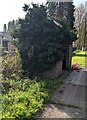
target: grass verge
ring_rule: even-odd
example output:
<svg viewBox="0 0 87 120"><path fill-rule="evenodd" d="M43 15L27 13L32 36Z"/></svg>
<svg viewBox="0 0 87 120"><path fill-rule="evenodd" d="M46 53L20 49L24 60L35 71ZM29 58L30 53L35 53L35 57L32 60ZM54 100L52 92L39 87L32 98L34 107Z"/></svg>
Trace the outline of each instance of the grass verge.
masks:
<svg viewBox="0 0 87 120"><path fill-rule="evenodd" d="M81 67L87 67L87 51L75 51L73 56L72 59L72 64L76 62L78 62L79 63Z"/></svg>
<svg viewBox="0 0 87 120"><path fill-rule="evenodd" d="M57 88L61 86L64 82L65 78L61 78L63 79L60 78L59 79L53 80L46 80L46 79L43 81L41 81L41 85L42 84L45 86L43 87L46 92L48 93L48 97L45 101L45 103L51 103L52 101L51 97L52 99L52 95Z"/></svg>

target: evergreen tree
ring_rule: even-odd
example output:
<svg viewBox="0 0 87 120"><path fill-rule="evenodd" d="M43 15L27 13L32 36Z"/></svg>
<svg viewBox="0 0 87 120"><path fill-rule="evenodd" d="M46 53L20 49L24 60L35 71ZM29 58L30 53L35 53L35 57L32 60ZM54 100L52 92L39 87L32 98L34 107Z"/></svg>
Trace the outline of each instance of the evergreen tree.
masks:
<svg viewBox="0 0 87 120"><path fill-rule="evenodd" d="M47 12L47 7L42 5L32 4L32 7L28 7L26 4L23 8L25 12L26 11L25 19L21 19L19 20L20 28L15 34L19 39L20 51L22 59L22 63L24 71L28 72L28 73L30 77L34 77L41 74L45 71L52 69L53 67L58 61L63 60L64 54L64 50L65 52L67 48L67 44L69 45L75 38L74 34L71 31L70 33L70 28L64 22L60 21L61 22L57 24L61 24L61 28L60 25L56 25L53 19L49 18Z"/></svg>
<svg viewBox="0 0 87 120"><path fill-rule="evenodd" d="M74 24L75 18L74 17L75 5L74 7L73 2L67 2L65 3L64 4L65 14L64 15L66 19L69 24L70 28L73 29L74 28Z"/></svg>
<svg viewBox="0 0 87 120"><path fill-rule="evenodd" d="M53 3L48 3L48 12L50 16L51 17L52 17L57 20L61 20L62 19L67 21L71 29L73 29L75 18L74 17L75 5L74 7L73 2L55 2Z"/></svg>
<svg viewBox="0 0 87 120"><path fill-rule="evenodd" d="M53 3L48 3L49 15L53 17L53 19L60 20L61 20L65 21L66 25L67 23L70 28L70 31L71 29L74 33L74 23L75 19L74 16L74 12L75 8L74 10L75 5L74 7L73 2L60 2L56 3L57 2ZM67 48L65 52L66 54L65 53L64 66L63 64L64 68L64 69L70 67L71 63L70 61L72 61L68 58L70 58L69 55L70 57L69 49L71 49L70 46L70 44L67 44ZM50 12L53 11L53 8L55 12ZM55 8L52 6L55 5ZM51 14L53 13L53 15Z"/></svg>
<svg viewBox="0 0 87 120"><path fill-rule="evenodd" d="M11 20L13 21L9 21L8 24L8 31L12 38L13 38L13 34L16 28L17 29L19 25L18 22L18 20Z"/></svg>

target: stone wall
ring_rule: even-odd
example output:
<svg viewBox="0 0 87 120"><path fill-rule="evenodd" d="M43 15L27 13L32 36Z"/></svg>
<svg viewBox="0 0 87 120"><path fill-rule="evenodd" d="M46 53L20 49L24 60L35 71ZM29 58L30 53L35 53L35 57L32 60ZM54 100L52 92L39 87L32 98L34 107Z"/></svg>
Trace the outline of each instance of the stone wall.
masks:
<svg viewBox="0 0 87 120"><path fill-rule="evenodd" d="M54 67L53 69L44 73L44 77L48 79L57 79L62 73L62 61L59 61Z"/></svg>

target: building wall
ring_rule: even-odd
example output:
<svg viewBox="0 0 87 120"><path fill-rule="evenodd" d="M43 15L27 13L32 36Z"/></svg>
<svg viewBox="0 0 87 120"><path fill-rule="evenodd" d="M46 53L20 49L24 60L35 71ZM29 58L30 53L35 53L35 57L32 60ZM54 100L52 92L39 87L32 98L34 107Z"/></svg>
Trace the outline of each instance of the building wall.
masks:
<svg viewBox="0 0 87 120"><path fill-rule="evenodd" d="M51 79L57 79L62 73L62 61L59 61L54 67L53 69L48 71L44 73L44 78Z"/></svg>
<svg viewBox="0 0 87 120"><path fill-rule="evenodd" d="M8 41L4 41L3 40L2 45L5 49L6 50L8 51Z"/></svg>
<svg viewBox="0 0 87 120"><path fill-rule="evenodd" d="M5 32L0 32L0 34L2 38L0 38L0 43L2 39L2 44L1 42L2 45L1 46L5 48L7 51L8 49L8 43L11 39L11 37L8 32L7 32L3 31Z"/></svg>

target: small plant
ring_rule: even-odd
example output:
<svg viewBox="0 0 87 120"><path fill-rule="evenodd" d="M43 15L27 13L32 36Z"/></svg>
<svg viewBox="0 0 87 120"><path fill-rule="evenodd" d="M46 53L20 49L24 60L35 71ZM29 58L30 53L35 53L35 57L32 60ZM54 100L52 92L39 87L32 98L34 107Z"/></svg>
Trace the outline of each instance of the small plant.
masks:
<svg viewBox="0 0 87 120"><path fill-rule="evenodd" d="M24 80L24 81L22 80L18 81L12 80L8 81L10 86L11 86L7 94L6 92L4 95L4 92L2 96L3 98L3 102L2 104L3 108L2 117L5 118L13 118L18 119L22 118L21 119L25 117L30 117L36 113L43 105L44 101L48 96L47 92L43 90L43 88L40 82L32 81L32 82L28 79Z"/></svg>
<svg viewBox="0 0 87 120"><path fill-rule="evenodd" d="M65 77L64 79L50 80L45 80L41 81L42 87L43 87L46 92L47 90L48 96L45 100L45 103L52 103L52 99L51 101L52 97L52 95L55 90L61 85L65 82L64 81Z"/></svg>

